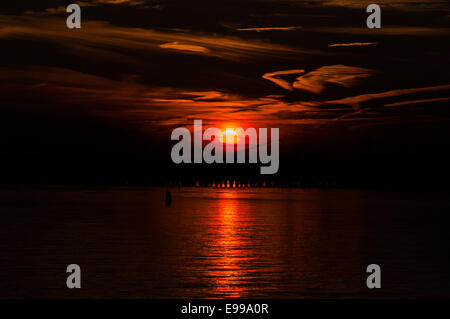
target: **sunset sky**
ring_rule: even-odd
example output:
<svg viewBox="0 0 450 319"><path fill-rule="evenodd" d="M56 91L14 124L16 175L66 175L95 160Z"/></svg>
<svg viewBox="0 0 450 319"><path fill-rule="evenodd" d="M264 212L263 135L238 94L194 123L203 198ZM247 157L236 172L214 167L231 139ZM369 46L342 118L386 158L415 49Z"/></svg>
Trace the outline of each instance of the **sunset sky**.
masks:
<svg viewBox="0 0 450 319"><path fill-rule="evenodd" d="M0 82L0 136L1 158L6 161L46 161L121 158L129 160L167 159L171 145L170 132L175 127L192 125L194 119L202 119L205 126L222 127L228 123L243 127L280 127L280 150L283 156L322 157L329 160L362 158L370 156L378 158L449 160L450 132L450 66L449 62L450 6L447 1L376 1L382 7L382 29L368 29L365 24L367 15L365 7L373 1L228 0L224 1L198 0L193 1L163 0L98 0L77 2L82 7L82 29L67 29L65 8L71 1L18 1L0 3Z"/></svg>

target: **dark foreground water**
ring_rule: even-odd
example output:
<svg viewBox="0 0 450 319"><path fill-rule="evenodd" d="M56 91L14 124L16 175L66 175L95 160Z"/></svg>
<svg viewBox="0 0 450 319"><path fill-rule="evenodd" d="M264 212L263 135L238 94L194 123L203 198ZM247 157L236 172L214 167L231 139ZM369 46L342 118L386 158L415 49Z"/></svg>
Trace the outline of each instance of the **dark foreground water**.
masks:
<svg viewBox="0 0 450 319"><path fill-rule="evenodd" d="M450 280L449 242L450 222L450 191L416 191L267 189L221 190L206 188L172 189L173 202L169 208L165 206L165 188L116 188L112 189L57 188L53 189L13 189L0 191L0 297L65 297L128 298L132 297L161 298L269 297L274 298L291 298L450 297ZM380 264L382 271L382 288L374 291L366 287L366 266L372 263ZM69 290L66 286L66 268L68 264L80 264L82 271L82 289Z"/></svg>

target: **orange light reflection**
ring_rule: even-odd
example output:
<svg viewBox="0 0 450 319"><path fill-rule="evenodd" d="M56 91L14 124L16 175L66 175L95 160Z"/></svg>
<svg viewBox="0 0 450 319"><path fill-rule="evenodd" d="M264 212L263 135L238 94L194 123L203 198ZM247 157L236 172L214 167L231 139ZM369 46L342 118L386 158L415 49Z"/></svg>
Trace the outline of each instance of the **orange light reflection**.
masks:
<svg viewBox="0 0 450 319"><path fill-rule="evenodd" d="M216 267L208 274L212 277L216 278L215 285L215 294L224 296L225 295L229 298L240 298L245 290L242 284L244 278L249 278L251 270L247 269L246 265L250 259L242 236L239 232L239 227L240 221L243 217L240 213L238 207L238 201L233 197L236 196L235 191L227 191L222 194L223 199L220 199L219 206L219 211L214 213L218 214L219 229L217 247L220 254L216 260L217 262Z"/></svg>

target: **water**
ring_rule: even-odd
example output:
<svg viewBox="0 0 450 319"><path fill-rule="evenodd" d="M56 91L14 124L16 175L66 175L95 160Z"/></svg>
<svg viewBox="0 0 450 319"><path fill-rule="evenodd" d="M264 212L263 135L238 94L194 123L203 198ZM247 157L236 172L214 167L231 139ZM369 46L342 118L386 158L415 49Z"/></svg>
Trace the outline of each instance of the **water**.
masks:
<svg viewBox="0 0 450 319"><path fill-rule="evenodd" d="M234 297L284 298L449 297L450 289L448 239L450 191L269 189L224 190L207 188L192 188L172 189L172 205L165 206L165 188L42 188L0 190L0 237L0 297L115 298L211 298ZM375 291L366 288L366 266L373 262L382 267L382 288ZM75 263L82 268L82 289L66 289L66 266Z"/></svg>

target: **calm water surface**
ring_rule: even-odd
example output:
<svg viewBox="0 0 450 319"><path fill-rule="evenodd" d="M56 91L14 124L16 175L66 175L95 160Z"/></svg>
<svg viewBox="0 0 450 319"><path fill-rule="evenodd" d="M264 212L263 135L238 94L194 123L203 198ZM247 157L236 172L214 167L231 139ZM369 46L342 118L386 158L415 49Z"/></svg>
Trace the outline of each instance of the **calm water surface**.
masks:
<svg viewBox="0 0 450 319"><path fill-rule="evenodd" d="M449 236L450 191L269 189L224 190L207 188L190 188L172 189L173 203L165 207L165 188L53 188L49 189L13 189L0 191L0 236L0 297L147 298L211 298L234 297L307 298L424 297L449 297L450 279ZM366 266L377 262L382 268L382 289L373 291L366 288ZM66 289L66 266L73 263L80 264L82 271L82 290Z"/></svg>

